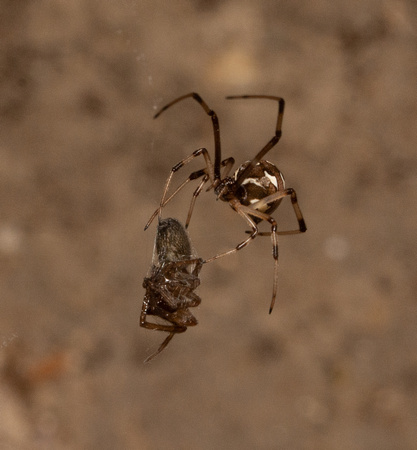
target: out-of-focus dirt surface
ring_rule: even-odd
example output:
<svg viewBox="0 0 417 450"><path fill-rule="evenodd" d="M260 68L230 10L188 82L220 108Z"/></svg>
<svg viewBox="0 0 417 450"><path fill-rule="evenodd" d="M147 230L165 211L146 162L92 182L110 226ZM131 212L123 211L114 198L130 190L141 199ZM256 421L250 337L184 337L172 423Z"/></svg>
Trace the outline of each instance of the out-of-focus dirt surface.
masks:
<svg viewBox="0 0 417 450"><path fill-rule="evenodd" d="M54 1L0 0L0 448L5 449L415 449L417 444L417 285L416 281L417 163L417 4L411 0L320 1L127 1L91 0ZM267 314L272 292L273 263L270 238L258 237L239 253L203 266L198 293L203 301L194 311L200 323L179 336L150 364L142 364L167 335L138 327L144 290L141 285L152 260L155 223L145 232L144 225L157 206L170 168L201 146L214 153L211 121L197 103L188 99L153 121L155 110L176 97L191 91L198 92L219 115L224 159L232 155L238 164L252 157L273 136L278 105L270 100L224 100L226 95L265 94L282 96L286 101L282 140L266 157L283 171L288 186L295 189L309 230L305 234L279 237L280 259L278 299L272 314ZM210 191L199 197L189 229L197 253L204 259L232 248L245 238L246 223ZM184 221L196 181L164 209L164 214ZM275 214L280 230L297 227L290 202L285 200ZM175 174L174 185L205 165L202 157Z"/></svg>

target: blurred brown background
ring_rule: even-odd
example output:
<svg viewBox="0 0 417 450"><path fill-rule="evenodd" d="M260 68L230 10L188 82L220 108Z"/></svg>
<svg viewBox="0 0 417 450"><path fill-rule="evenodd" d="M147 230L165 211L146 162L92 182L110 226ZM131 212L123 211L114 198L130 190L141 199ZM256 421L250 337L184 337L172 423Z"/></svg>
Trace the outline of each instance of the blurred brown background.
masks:
<svg viewBox="0 0 417 450"><path fill-rule="evenodd" d="M413 0L222 1L58 1L0 0L0 414L0 447L6 449L390 449L417 449L417 298L416 294L417 98L417 5ZM213 151L211 122L197 104L189 99L153 121L156 109L175 97L196 90L219 115L224 157L234 156L238 164L253 156L273 134L277 108L274 102L258 100L225 101L225 95L252 94L280 95L286 100L282 140L268 156L283 172L289 186L296 189L308 228L307 234L280 238L279 294L273 315L269 316L273 266L270 239L260 237L239 253L204 267L198 292L204 301L195 312L200 325L175 338L165 351L147 366L142 361L157 348L166 335L139 328L139 315L144 292L141 284L152 259L155 224L145 233L143 227L157 205L170 168L201 145ZM245 223L211 192L200 195L190 228L193 243L203 259L233 247L244 238ZM184 221L193 188L182 193L163 213ZM289 201L275 213L281 229L296 225ZM202 165L202 159L179 172L177 182Z"/></svg>

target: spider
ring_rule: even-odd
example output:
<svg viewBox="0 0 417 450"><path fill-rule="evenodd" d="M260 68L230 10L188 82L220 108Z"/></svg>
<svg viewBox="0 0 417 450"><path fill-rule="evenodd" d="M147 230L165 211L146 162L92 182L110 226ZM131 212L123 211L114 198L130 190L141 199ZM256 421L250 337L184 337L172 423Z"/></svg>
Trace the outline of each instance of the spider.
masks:
<svg viewBox="0 0 417 450"><path fill-rule="evenodd" d="M189 93L173 100L162 108L155 114L154 119L175 104L188 98L194 99L203 109L211 119L214 133L214 165L206 148L199 148L190 155L173 166L166 182L159 207L151 217L145 227L145 231L156 216L160 216L162 208L192 180L201 179L192 196L185 227L189 225L195 202L205 184L209 183L207 191L213 189L217 198L225 202L246 221L251 228L250 235L233 249L216 255L204 261L206 263L236 252L248 245L258 235L271 236L274 265L273 290L269 313L273 310L277 293L278 269L278 235L285 235L302 233L306 231L306 225L298 203L295 190L291 188L285 188L285 181L283 175L275 165L263 158L278 142L282 134L281 129L284 111L285 101L280 97L265 95L253 95L229 96L225 99L268 99L278 102L278 115L274 135L255 156L238 167L233 176L228 176L235 161L232 157L222 160L221 150L219 121L216 114L197 93ZM277 222L271 215L278 207L285 196L290 198L298 223L298 230L277 231ZM186 180L181 183L168 198L167 194L174 174L201 154L205 161L205 167L190 174ZM259 233L258 224L263 221L268 222L271 227L271 231L266 233Z"/></svg>
<svg viewBox="0 0 417 450"><path fill-rule="evenodd" d="M146 290L140 318L140 326L148 329L164 331L169 333L156 352L147 358L144 362L148 362L161 352L168 344L176 333L186 332L188 326L195 326L198 322L188 308L198 306L202 300L194 292L200 283L198 276L203 263L202 259L192 257L192 248L187 232L178 220L171 218L166 219L159 219L155 241L153 260L149 276L144 279L143 286ZM164 319L165 323L161 324L147 321L147 316L152 315ZM193 266L193 270L188 269Z"/></svg>

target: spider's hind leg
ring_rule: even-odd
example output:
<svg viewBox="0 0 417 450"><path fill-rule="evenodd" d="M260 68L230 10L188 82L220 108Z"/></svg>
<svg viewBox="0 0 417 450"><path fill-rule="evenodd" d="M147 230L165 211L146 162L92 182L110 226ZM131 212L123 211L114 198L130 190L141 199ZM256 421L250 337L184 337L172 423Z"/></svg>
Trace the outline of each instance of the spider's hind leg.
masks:
<svg viewBox="0 0 417 450"><path fill-rule="evenodd" d="M266 197L251 205L253 208L260 209L265 207L277 201L279 201L285 197L290 197L292 206L298 222L298 229L294 230L278 231L277 234L282 235L297 234L305 232L307 229L303 215L299 206L296 193L293 188L287 188L286 190L280 191ZM269 236L270 233L261 232L263 233L259 233L260 236ZM250 234L250 231L246 232Z"/></svg>
<svg viewBox="0 0 417 450"><path fill-rule="evenodd" d="M277 224L275 220L272 216L261 212L248 206L243 205L237 200L229 202L234 210L248 222L252 229L250 236L239 244L233 249L215 256L206 260L205 263L213 261L227 255L233 254L248 245L258 234L258 226L253 218L257 218L263 221L268 221L271 225L271 230L270 234L272 243L272 252L274 260L274 269L273 290L269 313L271 313L274 306L277 293L278 271L278 253Z"/></svg>

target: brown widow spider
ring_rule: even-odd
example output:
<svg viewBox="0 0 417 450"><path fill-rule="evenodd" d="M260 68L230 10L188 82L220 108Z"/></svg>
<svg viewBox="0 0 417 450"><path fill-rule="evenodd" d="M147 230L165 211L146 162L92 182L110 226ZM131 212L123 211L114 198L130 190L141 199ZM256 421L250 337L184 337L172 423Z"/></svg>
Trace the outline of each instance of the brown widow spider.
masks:
<svg viewBox="0 0 417 450"><path fill-rule="evenodd" d="M202 259L192 257L193 253L190 240L186 231L178 220L171 218L159 219L155 241L153 260L149 276L144 279L143 286L146 290L140 317L140 326L149 329L163 331L170 333L155 352L144 361L149 362L166 347L176 333L186 332L188 326L195 326L198 322L188 308L198 306L202 300L194 292L200 283L198 276L203 263ZM148 322L146 317L151 315L164 319L164 324ZM190 272L190 267L194 268Z"/></svg>
<svg viewBox="0 0 417 450"><path fill-rule="evenodd" d="M236 171L233 177L228 176L235 161L232 157L222 160L221 151L219 122L216 114L197 93L190 93L177 98L166 105L153 117L156 118L163 112L175 104L187 98L192 98L199 103L211 119L213 128L215 156L213 164L206 148L200 148L196 150L189 156L173 166L166 182L159 208L153 214L145 227L145 231L157 214L160 216L162 208L190 181L201 178L200 182L193 194L186 222L186 229L189 224L196 199L201 192L205 184L209 182L208 190L213 189L217 198L228 203L248 223L252 230L248 232L250 236L241 242L233 249L216 255L204 261L206 263L236 252L244 247L259 234L271 236L274 262L274 271L273 290L269 313L271 313L274 305L277 292L278 268L278 235L285 235L301 233L306 231L306 225L297 201L296 192L291 188L285 188L285 181L283 175L274 164L262 159L278 142L282 134L281 129L285 104L284 99L276 96L260 95L227 96L226 99L270 99L278 102L278 113L275 134L259 152L250 160L243 163ZM277 223L271 215L279 206L283 198L289 196L298 222L298 230L277 231ZM167 199L168 190L174 173L200 155L204 156L206 167L197 171L192 172L186 180L181 183ZM257 225L262 221L270 222L272 232L264 233L259 233Z"/></svg>

